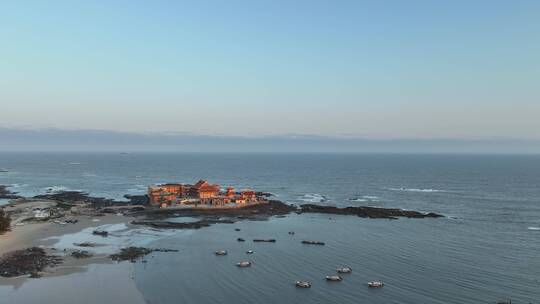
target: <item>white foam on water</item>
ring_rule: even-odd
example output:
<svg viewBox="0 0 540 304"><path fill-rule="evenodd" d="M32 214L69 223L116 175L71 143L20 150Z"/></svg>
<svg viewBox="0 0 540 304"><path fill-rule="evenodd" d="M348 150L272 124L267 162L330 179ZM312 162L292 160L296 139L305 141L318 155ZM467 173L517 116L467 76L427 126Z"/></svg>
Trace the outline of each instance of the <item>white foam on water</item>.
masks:
<svg viewBox="0 0 540 304"><path fill-rule="evenodd" d="M301 201L313 203L318 203L323 202L327 200L325 196L324 196L320 194L314 193L312 194L304 194L300 199Z"/></svg>
<svg viewBox="0 0 540 304"><path fill-rule="evenodd" d="M430 193L437 192L447 192L446 190L434 189L413 188L406 188L403 187L399 188L388 188L389 190L394 191L414 192Z"/></svg>
<svg viewBox="0 0 540 304"><path fill-rule="evenodd" d="M349 201L362 202L377 202L379 201L379 197L377 196L368 195L365 195L361 196L357 196L349 199Z"/></svg>
<svg viewBox="0 0 540 304"><path fill-rule="evenodd" d="M539 231L540 229L540 227L536 227L530 226L532 227L528 227L528 230L532 230Z"/></svg>
<svg viewBox="0 0 540 304"><path fill-rule="evenodd" d="M363 198L371 200L377 200L380 198L377 196L364 195Z"/></svg>
<svg viewBox="0 0 540 304"><path fill-rule="evenodd" d="M349 201L360 202L366 202L370 200L363 198L352 198L350 199L349 200Z"/></svg>
<svg viewBox="0 0 540 304"><path fill-rule="evenodd" d="M71 189L65 186L49 186L51 187L47 187L43 188L46 192L50 194L51 193L57 193L67 191L80 191L82 190L75 189Z"/></svg>

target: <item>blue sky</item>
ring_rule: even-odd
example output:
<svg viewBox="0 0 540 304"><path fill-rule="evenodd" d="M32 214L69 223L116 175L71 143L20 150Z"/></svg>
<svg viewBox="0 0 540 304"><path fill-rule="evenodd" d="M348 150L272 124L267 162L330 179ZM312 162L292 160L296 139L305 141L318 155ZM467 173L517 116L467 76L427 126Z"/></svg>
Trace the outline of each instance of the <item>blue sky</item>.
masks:
<svg viewBox="0 0 540 304"><path fill-rule="evenodd" d="M182 133L219 136L277 136L295 134L331 137L353 137L383 139L540 139L540 1L224 1L4 1L0 2L0 127L15 129L42 128L100 130L140 133Z"/></svg>

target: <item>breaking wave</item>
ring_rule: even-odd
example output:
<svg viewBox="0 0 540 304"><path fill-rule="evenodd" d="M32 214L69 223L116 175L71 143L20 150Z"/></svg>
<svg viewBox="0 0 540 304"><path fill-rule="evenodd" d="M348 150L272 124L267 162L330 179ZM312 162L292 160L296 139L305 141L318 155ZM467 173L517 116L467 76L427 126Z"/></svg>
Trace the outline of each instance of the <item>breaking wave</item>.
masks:
<svg viewBox="0 0 540 304"><path fill-rule="evenodd" d="M446 190L434 189L413 188L407 188L402 187L398 188L388 188L389 190L394 191L414 192L430 193L439 192L447 192Z"/></svg>
<svg viewBox="0 0 540 304"><path fill-rule="evenodd" d="M304 194L300 199L301 201L313 203L318 203L326 201L327 199L324 195L318 194Z"/></svg>
<svg viewBox="0 0 540 304"><path fill-rule="evenodd" d="M47 187L43 189L47 192L45 193L52 194L67 191L80 191L82 190L75 189L71 189L67 187L63 186L50 186L52 187Z"/></svg>
<svg viewBox="0 0 540 304"><path fill-rule="evenodd" d="M528 230L533 230L537 231L540 230L540 227L528 227Z"/></svg>
<svg viewBox="0 0 540 304"><path fill-rule="evenodd" d="M349 198L349 201L360 202L377 202L379 201L379 197L378 196L364 195L362 196L358 196L351 198Z"/></svg>

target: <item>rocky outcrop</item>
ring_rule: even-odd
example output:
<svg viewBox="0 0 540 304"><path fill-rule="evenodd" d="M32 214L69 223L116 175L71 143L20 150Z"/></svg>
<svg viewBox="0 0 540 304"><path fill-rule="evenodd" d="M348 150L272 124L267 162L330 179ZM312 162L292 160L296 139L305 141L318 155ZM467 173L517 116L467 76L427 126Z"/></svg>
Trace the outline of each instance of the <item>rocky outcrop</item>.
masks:
<svg viewBox="0 0 540 304"><path fill-rule="evenodd" d="M53 200L62 203L87 203L91 204L94 208L103 208L121 205L130 206L140 205L144 205L148 204L149 200L147 195L129 195L127 194L123 196L129 201L121 201L99 197L94 197L85 192L79 191L62 191L60 192L37 195L32 198L36 199L40 199Z"/></svg>
<svg viewBox="0 0 540 304"><path fill-rule="evenodd" d="M17 196L17 192L13 192L8 189L9 187L10 186L0 185L0 199L17 199L22 197L18 195Z"/></svg>
<svg viewBox="0 0 540 304"><path fill-rule="evenodd" d="M416 218L436 218L443 217L442 215L434 213L423 213L416 211L388 208L366 207L350 207L340 208L332 206L324 206L312 204L305 204L300 206L299 213L318 213L342 215L354 215L367 218L379 218L394 219L399 217Z"/></svg>
<svg viewBox="0 0 540 304"><path fill-rule="evenodd" d="M174 249L159 248L155 249L148 248L142 247L128 247L126 248L122 248L119 253L114 254L110 255L110 259L117 261L124 261L129 260L133 262L137 259L142 257L150 253L155 252L178 252L178 250Z"/></svg>
<svg viewBox="0 0 540 304"><path fill-rule="evenodd" d="M165 221L155 220L143 220L130 222L133 224L138 225L143 225L155 228L162 229L199 229L204 227L208 227L213 224L221 223L224 224L231 224L235 222L229 219L221 220L207 219L203 219L195 222L180 222L182 223Z"/></svg>

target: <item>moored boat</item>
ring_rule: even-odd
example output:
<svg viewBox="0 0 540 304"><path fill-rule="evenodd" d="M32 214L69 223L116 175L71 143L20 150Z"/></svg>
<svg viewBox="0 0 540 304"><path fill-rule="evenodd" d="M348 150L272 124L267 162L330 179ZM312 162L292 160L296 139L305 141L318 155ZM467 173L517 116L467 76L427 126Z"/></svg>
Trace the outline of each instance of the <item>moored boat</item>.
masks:
<svg viewBox="0 0 540 304"><path fill-rule="evenodd" d="M319 245L325 245L325 243L320 241L307 240L303 240L302 243L304 244Z"/></svg>
<svg viewBox="0 0 540 304"><path fill-rule="evenodd" d="M237 238L237 241L239 242L243 242L246 240L242 238Z"/></svg>
<svg viewBox="0 0 540 304"><path fill-rule="evenodd" d="M239 267L249 267L251 266L251 262L247 261L240 261L242 262L238 262L236 265Z"/></svg>
<svg viewBox="0 0 540 304"><path fill-rule="evenodd" d="M215 251L215 255L227 255L227 251L225 250L218 250L220 251Z"/></svg>
<svg viewBox="0 0 540 304"><path fill-rule="evenodd" d="M249 250L245 252L247 253L245 254L253 254L253 250Z"/></svg>
<svg viewBox="0 0 540 304"><path fill-rule="evenodd" d="M326 276L326 280L329 281L342 281L342 277L340 276L334 275L330 275L332 276Z"/></svg>
<svg viewBox="0 0 540 304"><path fill-rule="evenodd" d="M368 282L368 287L373 288L380 288L384 286L384 285L385 284L380 281L371 281L373 282Z"/></svg>
<svg viewBox="0 0 540 304"><path fill-rule="evenodd" d="M296 281L295 283L296 287L305 288L311 288L311 283L307 281Z"/></svg>
<svg viewBox="0 0 540 304"><path fill-rule="evenodd" d="M277 241L274 239L254 239L253 242L271 242L273 243Z"/></svg>
<svg viewBox="0 0 540 304"><path fill-rule="evenodd" d="M338 268L337 271L339 273L351 273L352 271L353 270L349 267L341 267L343 268Z"/></svg>

